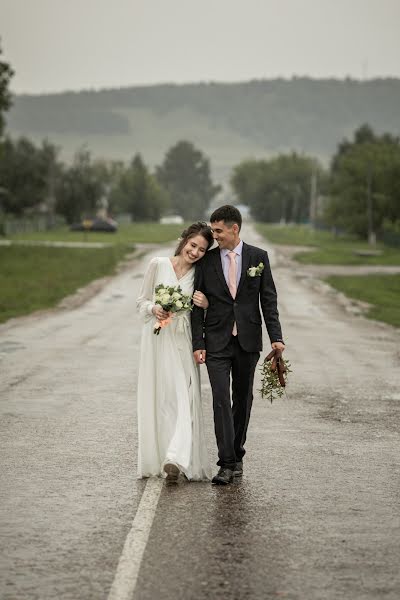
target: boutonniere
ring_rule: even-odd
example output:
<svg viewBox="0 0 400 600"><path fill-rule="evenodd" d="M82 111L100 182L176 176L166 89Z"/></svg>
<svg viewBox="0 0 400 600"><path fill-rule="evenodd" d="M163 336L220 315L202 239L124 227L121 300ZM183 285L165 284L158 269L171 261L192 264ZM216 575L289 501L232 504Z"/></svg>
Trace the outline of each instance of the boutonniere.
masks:
<svg viewBox="0 0 400 600"><path fill-rule="evenodd" d="M247 271L247 275L250 277L260 277L264 269L264 263L262 262L260 262L258 266L254 266L250 267Z"/></svg>

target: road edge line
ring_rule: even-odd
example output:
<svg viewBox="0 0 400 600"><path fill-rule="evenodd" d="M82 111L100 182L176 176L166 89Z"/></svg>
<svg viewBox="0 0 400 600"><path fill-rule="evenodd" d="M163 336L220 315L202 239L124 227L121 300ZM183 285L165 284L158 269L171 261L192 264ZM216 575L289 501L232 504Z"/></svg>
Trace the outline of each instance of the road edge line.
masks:
<svg viewBox="0 0 400 600"><path fill-rule="evenodd" d="M143 556L147 543L163 485L163 479L159 478L151 478L147 482L130 530L126 538L124 546L119 561L113 582L108 596L108 600L132 600L136 585Z"/></svg>

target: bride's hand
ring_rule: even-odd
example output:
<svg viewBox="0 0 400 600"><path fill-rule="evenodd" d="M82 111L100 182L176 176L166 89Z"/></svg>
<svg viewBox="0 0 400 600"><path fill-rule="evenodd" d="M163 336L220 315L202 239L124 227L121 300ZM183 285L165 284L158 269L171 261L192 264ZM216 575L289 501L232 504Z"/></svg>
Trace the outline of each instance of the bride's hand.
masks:
<svg viewBox="0 0 400 600"><path fill-rule="evenodd" d="M193 303L197 306L201 308L206 309L208 308L209 304L207 297L201 292L196 290L193 295Z"/></svg>
<svg viewBox="0 0 400 600"><path fill-rule="evenodd" d="M152 311L153 315L155 316L158 321L162 321L168 318L169 317L169 313L162 308L161 306L157 304L153 306Z"/></svg>

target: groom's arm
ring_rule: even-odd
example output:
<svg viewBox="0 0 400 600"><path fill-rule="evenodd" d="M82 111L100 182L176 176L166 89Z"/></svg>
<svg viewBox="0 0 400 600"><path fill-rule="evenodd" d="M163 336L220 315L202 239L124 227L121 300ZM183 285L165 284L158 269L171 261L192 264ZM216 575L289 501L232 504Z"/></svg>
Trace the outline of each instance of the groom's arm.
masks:
<svg viewBox="0 0 400 600"><path fill-rule="evenodd" d="M265 252L263 257L264 269L261 276L260 289L260 302L263 315L271 343L273 344L277 342L283 343L282 337L282 333L277 305L277 294L269 262L268 254Z"/></svg>

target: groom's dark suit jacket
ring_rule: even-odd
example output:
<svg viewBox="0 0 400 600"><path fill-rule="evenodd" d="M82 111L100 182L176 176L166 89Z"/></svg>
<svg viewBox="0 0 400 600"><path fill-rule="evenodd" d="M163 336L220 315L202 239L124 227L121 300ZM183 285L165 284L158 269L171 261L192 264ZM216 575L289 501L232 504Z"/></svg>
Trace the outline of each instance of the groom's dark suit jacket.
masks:
<svg viewBox="0 0 400 600"><path fill-rule="evenodd" d="M204 310L194 306L191 317L192 323L193 350L205 349L209 352L218 352L227 346L231 338L233 325L236 320L239 344L247 352L258 352L262 350L262 324L260 310L261 309L271 342L281 341L282 335L277 306L277 294L272 276L267 252L259 248L243 243L241 276L235 300L231 295L223 273L221 260L220 249L216 248L206 253L204 257L196 266L194 289L202 291L208 299L209 304L204 321ZM260 262L264 263L264 269L261 276L250 277L246 272L250 267L258 266Z"/></svg>

